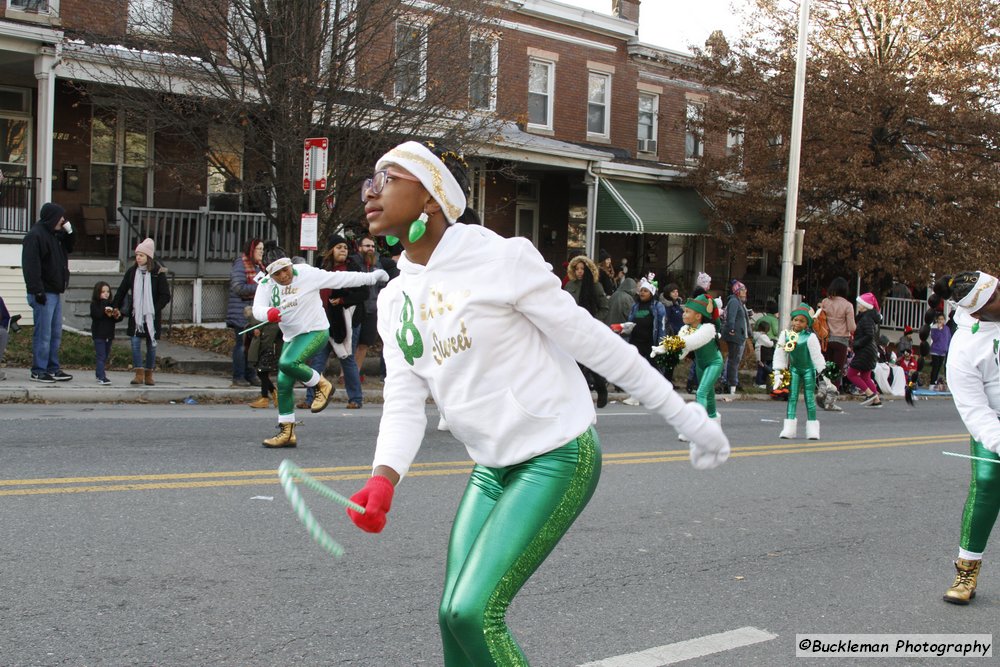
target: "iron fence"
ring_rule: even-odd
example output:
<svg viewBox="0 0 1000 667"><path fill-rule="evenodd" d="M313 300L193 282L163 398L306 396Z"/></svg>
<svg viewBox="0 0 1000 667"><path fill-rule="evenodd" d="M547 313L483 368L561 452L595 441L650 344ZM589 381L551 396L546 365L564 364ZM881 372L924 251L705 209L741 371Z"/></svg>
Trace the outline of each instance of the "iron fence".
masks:
<svg viewBox="0 0 1000 667"><path fill-rule="evenodd" d="M35 220L36 201L39 179L35 178L7 176L0 185L0 234L14 234L22 236L27 233Z"/></svg>

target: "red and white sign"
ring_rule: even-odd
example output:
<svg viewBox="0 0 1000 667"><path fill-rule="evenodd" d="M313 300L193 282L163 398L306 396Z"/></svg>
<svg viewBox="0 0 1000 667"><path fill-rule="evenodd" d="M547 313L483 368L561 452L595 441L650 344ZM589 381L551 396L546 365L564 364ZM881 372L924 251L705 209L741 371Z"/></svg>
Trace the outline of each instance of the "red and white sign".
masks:
<svg viewBox="0 0 1000 667"><path fill-rule="evenodd" d="M303 165L303 190L307 193L310 189L321 190L326 190L326 174L328 166L328 147L329 143L327 138L306 138L304 142Z"/></svg>

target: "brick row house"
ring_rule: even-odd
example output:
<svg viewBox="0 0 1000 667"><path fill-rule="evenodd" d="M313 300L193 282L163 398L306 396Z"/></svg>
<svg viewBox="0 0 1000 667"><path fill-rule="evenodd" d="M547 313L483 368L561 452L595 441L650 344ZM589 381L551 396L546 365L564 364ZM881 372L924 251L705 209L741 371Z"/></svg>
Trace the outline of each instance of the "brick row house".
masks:
<svg viewBox="0 0 1000 667"><path fill-rule="evenodd" d="M682 180L705 150L727 150L727 141L705 141L698 126L699 113L711 96L687 75L691 56L639 43L639 0L609 0L609 14L582 10L553 0L522 0L489 3L499 10L490 32L469 35L469 79L454 85L468 91L468 108L495 121L488 139L466 149L474 185L472 201L485 225L505 236L528 236L559 274L570 253L606 250L634 276L651 271L690 286L698 270L728 275L728 259L709 241L708 204ZM163 12L158 30L169 36L171 2L164 0L4 0L0 29L0 128L4 129L0 167L7 177L0 206L0 290L12 311L29 315L20 274L20 241L44 201L59 201L80 235L73 261L74 280L85 293L100 275L115 276L129 259L137 236L153 232L174 277L174 321L209 321L224 318L226 275L242 241L250 235L269 235L273 230L265 213L269 200L236 193L212 162L183 142L175 142L150 120L109 103L113 77L102 78L99 57L73 34L110 24L127 35L134 7ZM416 55L397 59L398 77L428 78L428 62L433 75L433 2L410 1L379 47L403 54L403 44L417 45ZM231 172L250 171L237 145L229 153ZM206 142L223 143L219 128L205 128ZM83 309L70 307L67 320Z"/></svg>

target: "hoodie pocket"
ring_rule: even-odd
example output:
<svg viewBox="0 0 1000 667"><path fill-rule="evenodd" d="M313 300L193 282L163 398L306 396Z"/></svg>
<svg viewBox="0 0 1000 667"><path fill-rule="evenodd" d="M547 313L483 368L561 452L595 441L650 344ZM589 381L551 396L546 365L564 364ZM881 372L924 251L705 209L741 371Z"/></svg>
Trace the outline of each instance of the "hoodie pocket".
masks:
<svg viewBox="0 0 1000 667"><path fill-rule="evenodd" d="M445 417L453 435L470 449L486 453L485 465L496 465L503 457L498 456L503 448L518 448L518 443L535 436L546 435L558 425L558 416L544 416L531 413L517 400L510 389L503 389L461 404L448 406Z"/></svg>

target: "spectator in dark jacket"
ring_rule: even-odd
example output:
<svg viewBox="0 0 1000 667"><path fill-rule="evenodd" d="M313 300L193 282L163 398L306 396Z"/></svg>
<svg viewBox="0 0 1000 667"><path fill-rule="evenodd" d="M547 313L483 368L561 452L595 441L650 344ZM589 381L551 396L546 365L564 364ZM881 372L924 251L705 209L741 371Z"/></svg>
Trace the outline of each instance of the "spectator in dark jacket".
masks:
<svg viewBox="0 0 1000 667"><path fill-rule="evenodd" d="M260 381L252 365L247 364L247 349L250 341L248 333L240 336L240 332L247 328L247 318L244 311L247 306L252 306L257 286L255 276L264 271L263 260L263 240L254 237L247 242L243 254L234 261L231 270L226 325L234 330L234 345L232 353L232 386L241 386L258 385Z"/></svg>
<svg viewBox="0 0 1000 667"><path fill-rule="evenodd" d="M730 394L734 394L739 384L738 371L743 355L747 341L751 336L751 331L749 317L745 304L747 297L747 287L741 282L735 279L731 285L731 294L725 308L725 320L722 332L722 336L727 345L728 350L726 362L724 380L728 385Z"/></svg>
<svg viewBox="0 0 1000 667"><path fill-rule="evenodd" d="M72 225L65 219L63 206L50 202L42 206L39 219L24 237L22 253L22 269L27 291L27 300L32 309L34 319L33 356L30 380L51 383L71 380L72 376L62 371L59 362L59 352L62 330L62 307L61 298L69 282L68 256L73 246Z"/></svg>
<svg viewBox="0 0 1000 667"><path fill-rule="evenodd" d="M683 306L684 300L681 298L678 285L671 283L666 286L661 299L666 309L666 329L665 333L668 335L677 335L680 330L684 325L683 320Z"/></svg>
<svg viewBox="0 0 1000 667"><path fill-rule="evenodd" d="M352 334L355 361L363 379L363 367L369 348L378 341L377 324L377 302L378 296L384 284L379 283L368 288L368 296L363 306L358 306L354 319L355 323ZM374 238L366 234L360 239L358 261L362 271L369 272L379 269L386 271L392 281L399 273L395 262L389 257L380 256Z"/></svg>
<svg viewBox="0 0 1000 667"><path fill-rule="evenodd" d="M878 361L881 317L876 297L871 293L865 293L857 297L857 314L853 345L854 354L845 377L861 390L865 396L862 406L879 408L882 404L872 374Z"/></svg>

